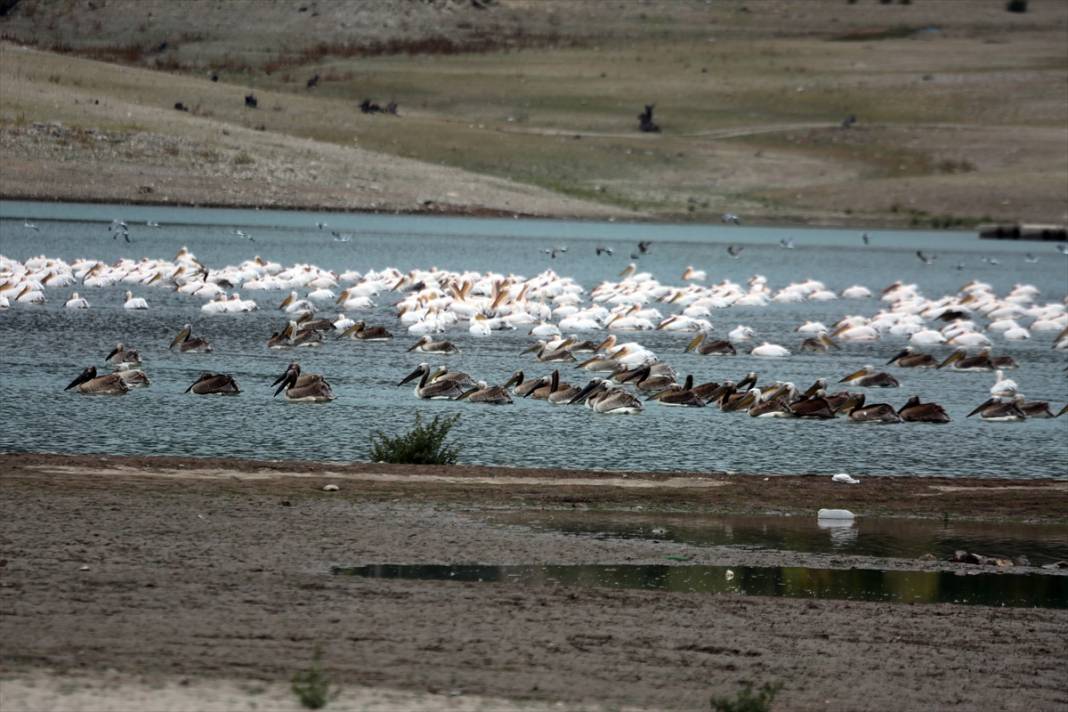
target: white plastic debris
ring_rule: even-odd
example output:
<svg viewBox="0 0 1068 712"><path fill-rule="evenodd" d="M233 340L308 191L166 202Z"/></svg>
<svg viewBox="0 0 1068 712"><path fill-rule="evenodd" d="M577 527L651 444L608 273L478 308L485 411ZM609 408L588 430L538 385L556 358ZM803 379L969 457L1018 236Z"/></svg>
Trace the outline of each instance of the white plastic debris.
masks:
<svg viewBox="0 0 1068 712"><path fill-rule="evenodd" d="M330 492L334 492L339 491L339 487L334 484L327 484L322 487L322 491Z"/></svg>
<svg viewBox="0 0 1068 712"><path fill-rule="evenodd" d="M859 484L860 480L852 477L846 473L839 473L832 476L832 482L851 484Z"/></svg>
<svg viewBox="0 0 1068 712"><path fill-rule="evenodd" d="M730 581L734 579L735 575L735 574L732 569L728 569L725 573L725 577L727 581Z"/></svg>
<svg viewBox="0 0 1068 712"><path fill-rule="evenodd" d="M824 508L818 510L818 519L849 520L853 520L856 516L848 510L842 509L828 509Z"/></svg>

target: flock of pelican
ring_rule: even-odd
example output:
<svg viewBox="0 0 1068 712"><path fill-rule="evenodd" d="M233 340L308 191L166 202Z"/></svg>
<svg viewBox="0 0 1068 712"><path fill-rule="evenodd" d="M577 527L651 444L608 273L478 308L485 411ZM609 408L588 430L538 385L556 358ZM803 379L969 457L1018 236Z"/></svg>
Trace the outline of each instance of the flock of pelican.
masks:
<svg viewBox="0 0 1068 712"><path fill-rule="evenodd" d="M522 329L537 341L527 350L537 363L566 364L592 375L576 386L563 382L559 364L551 373L529 380L521 370L497 386L459 372L422 364L400 383L414 381L418 398L465 400L476 403L507 404L516 396L585 406L599 413L640 414L647 404L694 407L709 405L757 417L846 418L860 422L949 421L944 408L913 396L900 406L867 402L862 392L830 389L825 378L802 390L786 380L757 384L755 373L733 382L695 384L692 374L680 380L674 368L637 341L620 342L622 333L669 332L688 335L678 351L727 358L741 351L762 359L787 359L796 351L825 352L842 350L847 344L897 339L908 343L885 364L894 367L996 372L999 379L972 414L991 421L1054 416L1047 401L1029 401L1002 372L1017 367L1011 356L993 354L995 339L1007 343L1052 334L1052 349L1068 351L1068 311L1066 300L1039 302L1039 289L1022 283L1001 296L988 284L973 279L954 293L931 300L916 285L896 281L875 293L860 284L835 292L816 279L801 280L774 290L760 274L740 284L726 279L707 285L707 272L687 265L676 284L664 284L632 263L617 277L587 290L575 280L548 269L534 276L438 270L329 271L307 263L284 266L258 257L211 270L184 247L172 259L64 260L41 256L22 262L0 256L0 309L45 304L49 290L125 286L124 309L148 310L150 300L133 293L162 288L199 302L201 315L241 314L258 309L256 301L242 298L239 292L284 292L276 308L286 320L265 342L269 349L315 348L327 343L327 336L370 342L394 339L388 327L349 318L348 312L373 310L382 299L392 302L398 329L417 339L407 351L446 357L460 352L454 344L436 335L465 328L472 337L490 337L498 331ZM796 346L758 340L754 329L740 323L716 339L712 315L733 308L816 302L874 303L880 307L873 314L847 314L830 324L808 320L795 328ZM102 376L90 365L67 387L86 394L118 394L149 383L136 352L120 346L105 360L114 370ZM303 373L294 361L272 385L290 401L326 402L335 399L329 384L322 375ZM840 379L843 388L896 388L901 384L894 374L867 366ZM205 372L185 390L196 395L241 393L231 375ZM169 346L180 353L210 353L212 346L186 323ZM89 301L73 289L63 305L70 309L89 309ZM951 347L950 355L940 358L924 350ZM600 331L593 342L578 336Z"/></svg>

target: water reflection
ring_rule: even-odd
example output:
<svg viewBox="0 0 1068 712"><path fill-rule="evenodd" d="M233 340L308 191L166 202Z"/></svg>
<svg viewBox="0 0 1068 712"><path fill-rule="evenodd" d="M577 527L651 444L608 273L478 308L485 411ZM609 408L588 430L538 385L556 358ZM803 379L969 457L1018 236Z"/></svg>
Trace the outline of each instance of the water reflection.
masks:
<svg viewBox="0 0 1068 712"><path fill-rule="evenodd" d="M940 572L817 569L797 567L740 567L639 565L414 565L378 564L372 565L331 568L333 574L375 578L507 583L515 585L560 585L659 590L690 593L734 593L750 595L914 603L945 603L1021 607L1068 608L1068 577L1033 574L1007 574L987 573L968 575Z"/></svg>
<svg viewBox="0 0 1068 712"><path fill-rule="evenodd" d="M854 521L817 520L813 517L689 515L580 512L519 512L494 515L495 521L582 535L677 542L697 546L729 546L747 549L915 559L927 555L946 560L959 549L1012 559L1025 557L1036 566L1068 559L1068 524L1050 525L978 523L904 519L865 519Z"/></svg>

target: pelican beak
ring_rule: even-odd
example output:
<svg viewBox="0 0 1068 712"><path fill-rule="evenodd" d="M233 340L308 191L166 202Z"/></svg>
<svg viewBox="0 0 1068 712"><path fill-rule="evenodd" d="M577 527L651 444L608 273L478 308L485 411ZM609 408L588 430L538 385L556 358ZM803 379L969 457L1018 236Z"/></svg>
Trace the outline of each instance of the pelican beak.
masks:
<svg viewBox="0 0 1068 712"><path fill-rule="evenodd" d="M951 364L956 362L963 358L965 352L962 349L956 350L940 364L939 364L937 368L940 369Z"/></svg>
<svg viewBox="0 0 1068 712"><path fill-rule="evenodd" d="M83 370L81 374L70 383L64 390L68 390L92 379L93 375L92 366Z"/></svg>
<svg viewBox="0 0 1068 712"><path fill-rule="evenodd" d="M817 339L825 346L836 350L840 350L840 346L831 338L825 333L821 333Z"/></svg>
<svg viewBox="0 0 1068 712"><path fill-rule="evenodd" d="M339 336L339 338L343 338L352 334L357 330L358 324L359 323L355 323L344 330L342 332Z"/></svg>
<svg viewBox="0 0 1068 712"><path fill-rule="evenodd" d="M599 385L597 381L591 380L578 394L568 401L569 405L581 402Z"/></svg>
<svg viewBox="0 0 1068 712"><path fill-rule="evenodd" d="M291 373L292 369L290 366L286 371L272 382L271 386L279 385L280 383L284 385Z"/></svg>
<svg viewBox="0 0 1068 712"><path fill-rule="evenodd" d="M183 327L178 333L174 339L170 344L169 349L173 349L177 345L187 340L191 333L191 329Z"/></svg>
<svg viewBox="0 0 1068 712"><path fill-rule="evenodd" d="M738 410L743 410L747 409L755 403L756 399L755 395L751 393L748 393L739 400Z"/></svg>
<svg viewBox="0 0 1068 712"><path fill-rule="evenodd" d="M544 343L539 342L532 345L521 351L521 355L538 351L544 347Z"/></svg>
<svg viewBox="0 0 1068 712"><path fill-rule="evenodd" d="M413 371L397 384L398 386L403 385L408 382L419 376L423 374L423 367L421 366Z"/></svg>
<svg viewBox="0 0 1068 712"><path fill-rule="evenodd" d="M886 362L886 366L892 364L905 356L909 353L907 349L904 349L894 356L893 358Z"/></svg>
<svg viewBox="0 0 1068 712"><path fill-rule="evenodd" d="M848 414L857 409L862 407L867 397L863 394L852 394L842 405L838 411Z"/></svg>
<svg viewBox="0 0 1068 712"><path fill-rule="evenodd" d="M110 359L114 356L119 353L119 348L117 347L111 351L105 358L105 361L110 361Z"/></svg>
<svg viewBox="0 0 1068 712"><path fill-rule="evenodd" d="M509 387L513 385L519 385L522 381L522 371L515 371L503 385L502 387L507 389Z"/></svg>
<svg viewBox="0 0 1068 712"><path fill-rule="evenodd" d="M294 298L292 293L286 297L281 303L278 308L280 309L284 309L292 303Z"/></svg>
<svg viewBox="0 0 1068 712"><path fill-rule="evenodd" d="M684 352L691 352L703 343L706 335L702 332L698 332L694 337L689 343L686 348Z"/></svg>
<svg viewBox="0 0 1068 712"><path fill-rule="evenodd" d="M616 340L614 336L610 335L597 345L594 350L596 352L600 352L609 347L614 345Z"/></svg>
<svg viewBox="0 0 1068 712"><path fill-rule="evenodd" d="M865 369L861 369L841 379L838 383L843 383L850 382L865 375L866 375L867 371Z"/></svg>
<svg viewBox="0 0 1068 712"><path fill-rule="evenodd" d="M348 290L343 290L339 295L334 304L340 304L347 300L349 294Z"/></svg>
<svg viewBox="0 0 1068 712"><path fill-rule="evenodd" d="M465 391L455 398L457 401L466 399L474 393L481 389L477 386Z"/></svg>
<svg viewBox="0 0 1068 712"><path fill-rule="evenodd" d="M198 383L199 383L201 379L199 377L197 380L193 382L190 386L185 389L184 393L189 393L194 386Z"/></svg>
<svg viewBox="0 0 1068 712"><path fill-rule="evenodd" d="M980 412L987 407L995 403L997 399L991 398L986 401L980 405L976 407L973 411L969 413L966 417L971 417L976 414Z"/></svg>

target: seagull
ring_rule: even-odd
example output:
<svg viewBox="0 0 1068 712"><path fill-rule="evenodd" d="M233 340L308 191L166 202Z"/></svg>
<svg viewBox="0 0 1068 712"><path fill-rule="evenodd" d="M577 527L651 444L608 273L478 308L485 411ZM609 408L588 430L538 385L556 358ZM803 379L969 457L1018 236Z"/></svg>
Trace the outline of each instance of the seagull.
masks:
<svg viewBox="0 0 1068 712"><path fill-rule="evenodd" d="M916 253L917 256L923 263L928 265L933 264L936 258L936 255L929 255L925 253L921 250L917 250Z"/></svg>
<svg viewBox="0 0 1068 712"><path fill-rule="evenodd" d="M741 253L744 249L744 247L739 246L731 244L727 247L727 251L730 257L734 259L739 259Z"/></svg>
<svg viewBox="0 0 1068 712"><path fill-rule="evenodd" d="M549 255L551 259L555 259L558 254L567 252L567 246L554 246L556 247L543 249L542 252Z"/></svg>
<svg viewBox="0 0 1068 712"><path fill-rule="evenodd" d="M741 220L736 214L728 212L729 213L724 213L721 217L721 222L737 225L741 225Z"/></svg>
<svg viewBox="0 0 1068 712"><path fill-rule="evenodd" d="M35 224L31 223L27 220L25 221L24 222L24 228L36 231L39 231L39 227Z"/></svg>
<svg viewBox="0 0 1068 712"><path fill-rule="evenodd" d="M613 249L599 245L595 249L596 255L599 256L606 253L609 257L613 255Z"/></svg>
<svg viewBox="0 0 1068 712"><path fill-rule="evenodd" d="M638 242L638 246L639 252L642 254L646 254L649 250L651 246L651 241L646 240Z"/></svg>
<svg viewBox="0 0 1068 712"><path fill-rule="evenodd" d="M792 238L784 238L779 241L782 248L789 249L795 249L795 243Z"/></svg>
<svg viewBox="0 0 1068 712"><path fill-rule="evenodd" d="M250 241L255 242L254 238L250 235L239 229L234 229L233 234L239 237L244 238Z"/></svg>
<svg viewBox="0 0 1068 712"><path fill-rule="evenodd" d="M868 245L870 244L870 236L866 232L862 234L862 238L863 244Z"/></svg>

